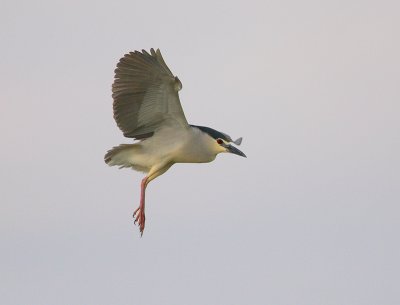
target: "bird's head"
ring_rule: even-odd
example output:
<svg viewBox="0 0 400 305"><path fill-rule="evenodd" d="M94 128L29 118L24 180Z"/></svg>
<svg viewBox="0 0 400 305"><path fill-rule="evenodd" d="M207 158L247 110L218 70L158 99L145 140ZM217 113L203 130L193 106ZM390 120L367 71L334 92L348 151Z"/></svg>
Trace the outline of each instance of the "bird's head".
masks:
<svg viewBox="0 0 400 305"><path fill-rule="evenodd" d="M215 141L216 141L216 143L219 147L219 152L226 152L235 154L243 157L247 157L244 153L234 146L228 142L221 138L217 138ZM230 141L233 143L240 145L242 138L240 138L234 141Z"/></svg>
<svg viewBox="0 0 400 305"><path fill-rule="evenodd" d="M196 127L198 128L203 132L207 134L211 137L213 142L212 147L216 154L224 152L232 153L243 157L247 157L244 153L230 143L233 143L237 145L240 145L242 141L242 138L238 138L237 140L233 141L231 137L228 135L208 127L191 125L192 127Z"/></svg>

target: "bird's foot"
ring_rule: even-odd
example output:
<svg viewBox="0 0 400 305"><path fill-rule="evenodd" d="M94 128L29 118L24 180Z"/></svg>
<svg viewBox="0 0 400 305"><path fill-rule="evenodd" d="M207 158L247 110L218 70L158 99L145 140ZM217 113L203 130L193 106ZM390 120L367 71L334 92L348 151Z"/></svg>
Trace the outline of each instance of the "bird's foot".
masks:
<svg viewBox="0 0 400 305"><path fill-rule="evenodd" d="M133 218L135 218L134 223L135 225L136 223L138 224L141 235L142 237L145 226L145 214L144 209L141 209L140 207L136 209L133 214Z"/></svg>

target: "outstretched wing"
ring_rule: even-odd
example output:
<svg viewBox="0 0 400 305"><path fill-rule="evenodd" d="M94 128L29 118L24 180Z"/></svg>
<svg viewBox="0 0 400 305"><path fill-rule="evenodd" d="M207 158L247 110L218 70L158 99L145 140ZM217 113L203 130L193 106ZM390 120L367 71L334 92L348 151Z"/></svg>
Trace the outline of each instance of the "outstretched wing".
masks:
<svg viewBox="0 0 400 305"><path fill-rule="evenodd" d="M179 98L178 92L182 87L180 80L174 76L164 61L159 50L150 49L150 54L144 50L131 52L120 59L115 72L115 78L112 88L113 105L114 117L118 126L122 131L125 137L140 139L151 136L155 130L161 127L167 119L173 119L184 127L188 126Z"/></svg>

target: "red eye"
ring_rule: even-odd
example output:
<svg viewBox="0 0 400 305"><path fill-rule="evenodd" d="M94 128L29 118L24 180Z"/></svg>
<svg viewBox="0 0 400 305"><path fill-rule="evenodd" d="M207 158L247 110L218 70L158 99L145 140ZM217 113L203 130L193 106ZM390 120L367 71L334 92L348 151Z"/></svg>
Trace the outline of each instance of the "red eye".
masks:
<svg viewBox="0 0 400 305"><path fill-rule="evenodd" d="M221 139L217 139L217 143L220 145L224 144L223 143L223 140Z"/></svg>

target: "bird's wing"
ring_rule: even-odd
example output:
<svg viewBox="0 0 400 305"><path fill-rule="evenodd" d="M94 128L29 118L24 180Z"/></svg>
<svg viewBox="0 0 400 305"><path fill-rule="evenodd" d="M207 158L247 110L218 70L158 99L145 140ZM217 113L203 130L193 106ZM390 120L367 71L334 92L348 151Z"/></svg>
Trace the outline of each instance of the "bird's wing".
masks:
<svg viewBox="0 0 400 305"><path fill-rule="evenodd" d="M164 61L159 50L150 49L150 54L144 50L131 52L120 59L115 72L115 78L112 88L113 105L114 117L118 126L123 132L124 136L137 139L149 137L169 119L173 119L184 127L188 126L179 98L178 92L182 87L180 80L174 76Z"/></svg>

